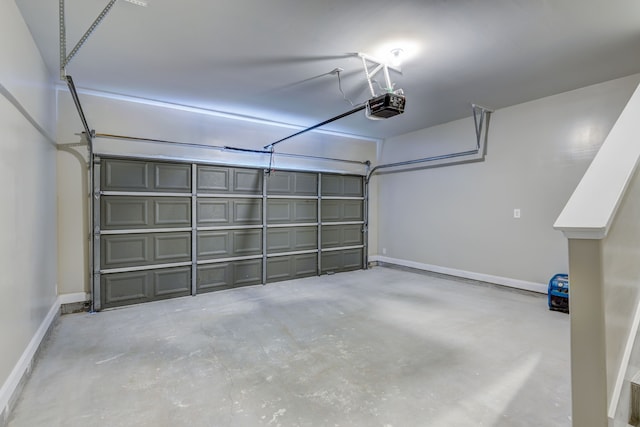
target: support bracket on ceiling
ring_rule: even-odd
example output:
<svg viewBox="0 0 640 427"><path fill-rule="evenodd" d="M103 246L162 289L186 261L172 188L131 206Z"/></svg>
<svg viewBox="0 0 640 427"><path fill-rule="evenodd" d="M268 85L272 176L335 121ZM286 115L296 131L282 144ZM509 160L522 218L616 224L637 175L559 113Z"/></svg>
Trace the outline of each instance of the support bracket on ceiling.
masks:
<svg viewBox="0 0 640 427"><path fill-rule="evenodd" d="M393 70L401 74L402 72L401 68L390 65L386 62L373 57L367 54L358 52L357 54L362 60L364 70L372 98L377 96L373 84L375 75L381 71L382 71L386 87L380 87L387 93L394 92L394 85L391 81L389 70Z"/></svg>
<svg viewBox="0 0 640 427"><path fill-rule="evenodd" d="M102 21L107 15L117 0L110 0L106 6L86 31L68 55L67 56L65 13L65 0L59 0L59 21L60 43L60 74L61 80L65 80L66 72L66 67L73 58Z"/></svg>
<svg viewBox="0 0 640 427"><path fill-rule="evenodd" d="M482 146L483 131L488 124L489 116L493 111L492 109L476 104L471 104L472 108L478 148ZM485 143L488 136L486 131L484 134Z"/></svg>
<svg viewBox="0 0 640 427"><path fill-rule="evenodd" d="M380 164L372 168L366 176L365 183L368 183L374 173L378 172L379 170L391 168L393 172L402 172L410 169L400 167L423 165L418 167L429 167L458 164L475 161L482 161L486 153L486 147L488 140L488 131L490 116L493 110L489 108L475 104L471 104L473 115L476 134L476 143L474 148L467 150L416 159L384 164Z"/></svg>

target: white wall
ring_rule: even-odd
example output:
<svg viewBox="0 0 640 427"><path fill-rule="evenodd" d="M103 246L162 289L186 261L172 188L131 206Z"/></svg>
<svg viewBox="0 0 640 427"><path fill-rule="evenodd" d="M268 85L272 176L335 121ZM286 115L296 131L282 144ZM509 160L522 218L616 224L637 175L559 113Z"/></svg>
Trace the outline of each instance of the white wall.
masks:
<svg viewBox="0 0 640 427"><path fill-rule="evenodd" d="M603 425L596 420L606 420L607 404L609 417L622 421L628 420L630 403L628 380L638 372L629 362L640 322L640 265L637 260L640 249L640 172L637 165L640 160L640 148L638 141L640 106L640 88L638 86L554 225L556 229L561 230L569 240L570 276L572 281L571 294L571 341L574 426ZM628 367L629 375L625 378Z"/></svg>
<svg viewBox="0 0 640 427"><path fill-rule="evenodd" d="M386 225L379 230L379 255L386 248L386 258L458 271L477 273L491 277L544 285L554 273L568 271L567 241L560 232L554 231L553 224L640 80L640 74L498 110L491 117L486 160L482 162L376 176L379 187L379 222ZM471 149L475 143L473 120L469 118L386 140L383 145L381 163ZM513 208L521 209L521 219L513 219Z"/></svg>
<svg viewBox="0 0 640 427"><path fill-rule="evenodd" d="M56 303L56 177L55 148L51 139L44 136L25 116L24 111L49 135L53 135L55 116L54 91L39 53L13 0L0 0L0 83L0 184L0 237L0 350L0 413L4 411L16 383L21 375L19 363Z"/></svg>
<svg viewBox="0 0 640 427"><path fill-rule="evenodd" d="M633 342L637 331L640 297L640 264L637 257L640 252L640 224L638 220L640 212L640 173L636 171L618 210L616 217L608 234L602 243L602 261L604 280L604 303L607 369L607 389L610 406L609 414L614 415L618 402L626 408L630 407L628 401L618 401L624 375L626 371ZM574 349L579 352L591 349L582 347ZM630 140L637 141L633 136Z"/></svg>
<svg viewBox="0 0 640 427"><path fill-rule="evenodd" d="M80 99L86 114L90 127L100 134L112 134L217 146L229 146L256 149L296 132L300 129L213 114L209 112L121 97L113 97L98 93L80 91ZM85 166L72 154L62 150L58 155L58 171L60 276L59 280L62 293L75 295L89 291L87 266L88 246L87 236L86 179ZM155 156L185 160L265 167L270 163L267 155L241 154L232 152L125 141L109 138L96 138L95 145L97 152L115 155L132 155ZM376 161L378 142L362 138L333 134L310 132L276 146L276 153L291 153L361 161ZM78 134L83 129L70 96L66 89L60 89L58 96L58 139L62 144L80 142ZM326 161L286 158L276 156L275 168L290 169L338 171L348 173L364 173L365 166ZM76 85L81 86L81 78L74 78ZM81 149L82 156L86 159L86 149Z"/></svg>
<svg viewBox="0 0 640 427"><path fill-rule="evenodd" d="M90 229L87 220L89 215L88 206L86 202L89 194L87 161L86 150L75 151L59 150L57 154L57 183L58 205L58 288L61 295L71 296L70 302L84 301L87 299L89 271L89 255L88 250Z"/></svg>

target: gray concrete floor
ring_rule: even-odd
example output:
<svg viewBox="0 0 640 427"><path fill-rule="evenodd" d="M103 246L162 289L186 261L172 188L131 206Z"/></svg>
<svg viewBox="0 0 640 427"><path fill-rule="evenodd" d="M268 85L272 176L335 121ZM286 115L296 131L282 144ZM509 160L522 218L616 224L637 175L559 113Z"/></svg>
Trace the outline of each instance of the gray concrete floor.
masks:
<svg viewBox="0 0 640 427"><path fill-rule="evenodd" d="M454 427L459 426L570 426L569 320L566 314L548 311L545 296L380 267L374 269L245 288L94 313L61 316L38 361L9 422L9 427L60 426L394 426Z"/></svg>

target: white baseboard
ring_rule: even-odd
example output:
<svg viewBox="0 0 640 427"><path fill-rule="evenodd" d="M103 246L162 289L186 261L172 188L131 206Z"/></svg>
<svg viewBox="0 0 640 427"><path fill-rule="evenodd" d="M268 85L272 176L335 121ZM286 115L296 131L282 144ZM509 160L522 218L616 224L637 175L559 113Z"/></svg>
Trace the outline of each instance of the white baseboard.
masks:
<svg viewBox="0 0 640 427"><path fill-rule="evenodd" d="M385 256L375 255L369 257L369 261L376 261L403 266L417 269L454 276L469 279L492 283L513 288L531 291L540 293L547 294L549 285L515 279L502 277L456 269L427 264L411 261L387 257Z"/></svg>
<svg viewBox="0 0 640 427"><path fill-rule="evenodd" d="M60 305L68 304L85 302L90 300L89 294L84 292L78 293L61 294L58 298Z"/></svg>
<svg viewBox="0 0 640 427"><path fill-rule="evenodd" d="M88 301L90 298L89 294L81 292L79 293L74 293L59 295L42 322L10 374L0 389L0 418L9 414L10 407L16 397L15 394L19 391L21 383L30 370L34 359L41 344L56 317L60 312L60 305L84 302ZM5 420L0 419L0 426Z"/></svg>
<svg viewBox="0 0 640 427"><path fill-rule="evenodd" d="M60 311L60 298L57 298L21 356L8 377L0 389L0 415L4 413L4 417L8 417L10 408L16 396L15 395L19 388L25 376L30 370L35 356L43 340L56 317ZM0 425L6 420L0 420Z"/></svg>

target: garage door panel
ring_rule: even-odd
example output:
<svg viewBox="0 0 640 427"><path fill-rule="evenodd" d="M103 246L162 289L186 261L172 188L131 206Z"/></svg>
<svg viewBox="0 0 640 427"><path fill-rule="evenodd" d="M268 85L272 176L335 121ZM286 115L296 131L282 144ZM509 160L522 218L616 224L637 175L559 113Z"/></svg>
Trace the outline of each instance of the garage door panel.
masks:
<svg viewBox="0 0 640 427"><path fill-rule="evenodd" d="M198 226L209 226L260 225L262 222L262 199L221 200L215 199L205 199L197 201L198 211Z"/></svg>
<svg viewBox="0 0 640 427"><path fill-rule="evenodd" d="M322 200L321 209L321 219L323 222L328 221L342 221L341 210L340 200Z"/></svg>
<svg viewBox="0 0 640 427"><path fill-rule="evenodd" d="M268 230L267 235L267 253L284 252L292 251L294 249L290 249L294 246L293 234L293 230L281 228L282 229L274 229Z"/></svg>
<svg viewBox="0 0 640 427"><path fill-rule="evenodd" d="M323 196L343 196L341 177L337 175L333 175L323 174L321 181L321 192Z"/></svg>
<svg viewBox="0 0 640 427"><path fill-rule="evenodd" d="M262 223L262 199L244 199L242 200L232 200L233 210L233 225L256 225Z"/></svg>
<svg viewBox="0 0 640 427"><path fill-rule="evenodd" d="M340 253L336 251L331 252L323 253L321 255L321 269L322 273L332 272L336 272L340 271L341 266L340 257Z"/></svg>
<svg viewBox="0 0 640 427"><path fill-rule="evenodd" d="M342 176L343 184L343 195L347 197L360 197L364 196L363 179L359 176Z"/></svg>
<svg viewBox="0 0 640 427"><path fill-rule="evenodd" d="M295 267L296 277L306 277L313 276L317 275L317 266L318 258L316 253L312 254L295 255L296 266Z"/></svg>
<svg viewBox="0 0 640 427"><path fill-rule="evenodd" d="M302 227L298 228L294 228L295 240L295 245L293 250L308 250L317 249L318 245L318 236L317 227Z"/></svg>
<svg viewBox="0 0 640 427"><path fill-rule="evenodd" d="M151 192L183 192L187 193L191 191L191 165L163 162L152 162L136 160L104 159L101 183L101 190L106 191Z"/></svg>
<svg viewBox="0 0 640 427"><path fill-rule="evenodd" d="M201 232L198 233L198 259L200 260L258 255L262 253L262 230L255 230L221 230Z"/></svg>
<svg viewBox="0 0 640 427"><path fill-rule="evenodd" d="M247 256L261 254L262 252L262 230L236 230L232 231L233 241L233 256Z"/></svg>
<svg viewBox="0 0 640 427"><path fill-rule="evenodd" d="M268 178L267 185L267 194L291 194L293 191L293 181L289 175L283 172L276 171L271 173Z"/></svg>
<svg viewBox="0 0 640 427"><path fill-rule="evenodd" d="M197 202L197 220L198 226L219 226L228 225L231 223L229 214L231 200L207 199L199 199Z"/></svg>
<svg viewBox="0 0 640 427"><path fill-rule="evenodd" d="M294 181L294 190L295 194L300 195L317 195L318 191L317 187L318 185L318 174L302 173L293 173Z"/></svg>
<svg viewBox="0 0 640 427"><path fill-rule="evenodd" d="M343 210L343 221L359 221L363 220L363 202L355 200L342 200Z"/></svg>
<svg viewBox="0 0 640 427"><path fill-rule="evenodd" d="M342 246L341 243L341 237L340 228L337 226L323 226L321 233L321 242L323 248L336 247Z"/></svg>
<svg viewBox="0 0 640 427"><path fill-rule="evenodd" d="M143 228L150 227L149 219L149 200L131 197L125 197L103 196L102 199L101 209L102 229L130 228Z"/></svg>
<svg viewBox="0 0 640 427"><path fill-rule="evenodd" d="M309 196L317 195L317 174L312 173L276 171L268 177L267 186L267 193L274 195Z"/></svg>
<svg viewBox="0 0 640 427"><path fill-rule="evenodd" d="M131 272L127 273L106 274L101 276L101 286L102 300L105 308L142 302L148 300L150 286L148 272Z"/></svg>
<svg viewBox="0 0 640 427"><path fill-rule="evenodd" d="M291 223L293 215L292 211L292 207L293 208L289 202L285 200L269 200L267 210L267 223Z"/></svg>
<svg viewBox="0 0 640 427"><path fill-rule="evenodd" d="M178 267L180 268L175 268L156 270L152 271L152 281L154 285L154 290L153 299L159 299L170 298L190 295L191 291L191 267Z"/></svg>
<svg viewBox="0 0 640 427"><path fill-rule="evenodd" d="M363 249L359 248L360 249L352 249L337 251L323 252L321 256L322 273L339 272L357 270L363 268Z"/></svg>
<svg viewBox="0 0 640 427"><path fill-rule="evenodd" d="M189 198L159 197L113 196L102 196L101 212L102 228L106 230L121 229L142 229L158 227L162 228L185 227L189 226L191 222L191 203Z"/></svg>
<svg viewBox="0 0 640 427"><path fill-rule="evenodd" d="M364 243L363 236L364 238L362 225L348 225L346 226L342 226L342 246L352 246L361 245Z"/></svg>
<svg viewBox="0 0 640 427"><path fill-rule="evenodd" d="M258 195L262 194L262 181L264 173L261 169L215 167L213 166L198 166L197 173L198 182L197 187L198 193L221 194L249 194Z"/></svg>
<svg viewBox="0 0 640 427"><path fill-rule="evenodd" d="M233 250L232 243L229 230L222 230L220 231L215 231L199 232L197 246L199 260L218 258L228 258L232 256Z"/></svg>
<svg viewBox="0 0 640 427"><path fill-rule="evenodd" d="M197 271L197 293L233 288L233 264L228 262L220 263L198 266Z"/></svg>
<svg viewBox="0 0 640 427"><path fill-rule="evenodd" d="M267 253L290 252L317 249L317 227L293 227L289 228L276 228L270 229L267 233Z"/></svg>
<svg viewBox="0 0 640 427"><path fill-rule="evenodd" d="M178 233L159 233L102 235L101 240L101 269L123 268L135 266L143 266L157 264L164 264L176 262L185 262L191 260L191 246L190 233L186 232Z"/></svg>
<svg viewBox="0 0 640 427"><path fill-rule="evenodd" d="M363 188L363 180L361 176L339 175L322 174L322 196L347 197L362 197L364 193Z"/></svg>
<svg viewBox="0 0 640 427"><path fill-rule="evenodd" d="M154 242L154 261L165 263L189 261L191 258L191 233L187 232L178 233L162 234L153 236Z"/></svg>
<svg viewBox="0 0 640 427"><path fill-rule="evenodd" d="M149 264L153 262L150 256L149 245L149 236L145 235L116 235L114 236L103 236L101 243L101 253L102 257L101 264L104 268L113 268L124 267L132 265Z"/></svg>
<svg viewBox="0 0 640 427"><path fill-rule="evenodd" d="M197 168L197 177L198 181L197 188L198 192L219 193L225 193L230 191L231 187L231 172L229 168L225 168L199 165Z"/></svg>
<svg viewBox="0 0 640 427"><path fill-rule="evenodd" d="M362 268L363 253L363 249L350 249L342 251L342 271L346 271L357 270Z"/></svg>
<svg viewBox="0 0 640 427"><path fill-rule="evenodd" d="M286 280L292 278L292 257L288 256L269 258L267 262L267 281L270 282Z"/></svg>
<svg viewBox="0 0 640 427"><path fill-rule="evenodd" d="M358 224L352 225L324 225L322 228L322 248L327 248L351 246L362 245L363 243L363 238L362 225Z"/></svg>
<svg viewBox="0 0 640 427"><path fill-rule="evenodd" d="M317 222L317 200L297 200L293 202L294 210L294 222L299 223L306 223Z"/></svg>
<svg viewBox="0 0 640 427"><path fill-rule="evenodd" d="M239 193L262 194L262 181L264 173L262 170L245 169L235 168L233 171L233 193Z"/></svg>
<svg viewBox="0 0 640 427"><path fill-rule="evenodd" d="M189 226L191 223L191 200L187 198L162 198L162 199L153 199L154 207L154 225L161 227L180 227Z"/></svg>
<svg viewBox="0 0 640 427"><path fill-rule="evenodd" d="M101 189L107 191L151 191L151 186L149 181L150 171L150 164L146 162L127 160L105 160L103 164L103 168L101 184Z"/></svg>
<svg viewBox="0 0 640 427"><path fill-rule="evenodd" d="M335 222L358 221L363 221L363 200L322 200L322 209L321 216L323 222Z"/></svg>
<svg viewBox="0 0 640 427"><path fill-rule="evenodd" d="M170 192L191 192L191 165L180 164L156 163L154 166L154 184L155 190Z"/></svg>
<svg viewBox="0 0 640 427"><path fill-rule="evenodd" d="M191 267L177 267L143 271L102 274L101 279L101 294L104 307L107 308L138 303L167 298L190 295Z"/></svg>
<svg viewBox="0 0 640 427"><path fill-rule="evenodd" d="M268 201L267 210L267 222L270 224L283 224L306 223L313 223L317 222L317 200L285 199L272 199Z"/></svg>
<svg viewBox="0 0 640 427"><path fill-rule="evenodd" d="M258 260L235 261L233 264L234 272L234 286L244 286L258 284L262 283L262 259Z"/></svg>
<svg viewBox="0 0 640 427"><path fill-rule="evenodd" d="M285 256L272 257L267 260L267 282L273 282L287 280L298 278L314 276L317 274L317 256L314 252L313 254L304 254Z"/></svg>

